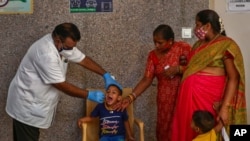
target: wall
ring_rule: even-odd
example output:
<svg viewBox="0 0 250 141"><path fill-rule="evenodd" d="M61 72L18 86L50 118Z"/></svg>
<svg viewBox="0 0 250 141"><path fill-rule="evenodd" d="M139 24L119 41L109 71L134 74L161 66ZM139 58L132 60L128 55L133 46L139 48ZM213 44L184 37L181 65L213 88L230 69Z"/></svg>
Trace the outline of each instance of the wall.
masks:
<svg viewBox="0 0 250 141"><path fill-rule="evenodd" d="M44 35L52 31L55 26L63 22L73 22L78 26L82 34L82 38L78 45L79 49L81 50L113 74L120 83L125 87L133 87L140 79L143 75L147 54L154 46L152 40L152 33L155 27L162 23L171 25L175 32L177 40L181 40L181 27L194 27L194 17L196 12L204 8L208 7L208 2L201 0L139 0L113 0L114 11L111 13L83 13L69 14L69 0L34 0L34 13L30 15L0 15L0 52L1 57L0 62L0 86L0 141L12 141L12 121L5 111L6 98L9 84L15 73L22 58L29 47L32 43ZM84 115L84 100L61 94L61 98L53 126L46 130L41 130L41 141L79 141L81 137L80 131L76 125L77 119ZM146 90L142 96L138 98L135 104L135 115L145 122L145 137L146 141L155 141L156 104L155 100L156 88L156 80L150 88ZM91 72L76 65L71 64L67 73L68 81L82 88L102 88L104 85L102 77L92 73ZM184 39L192 44L195 39Z"/></svg>
<svg viewBox="0 0 250 141"><path fill-rule="evenodd" d="M235 40L239 46L242 52L244 61L245 72L246 90L247 108L248 122L249 125L250 121L250 97L249 92L250 94L250 67L249 63L250 57L248 54L250 51L249 45L250 29L250 23L249 19L250 13L248 12L232 12L228 11L227 6L227 1L225 0L222 1L210 0L209 4L212 9L213 9L222 17L225 28L227 35Z"/></svg>

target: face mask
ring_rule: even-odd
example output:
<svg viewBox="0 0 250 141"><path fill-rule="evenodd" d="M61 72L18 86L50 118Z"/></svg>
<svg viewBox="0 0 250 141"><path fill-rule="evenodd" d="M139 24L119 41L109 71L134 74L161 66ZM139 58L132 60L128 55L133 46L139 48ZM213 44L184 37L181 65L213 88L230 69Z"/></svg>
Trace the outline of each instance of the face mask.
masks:
<svg viewBox="0 0 250 141"><path fill-rule="evenodd" d="M203 27L200 28L195 30L195 34L200 40L204 40L205 38L205 34L206 36L207 31L204 31Z"/></svg>
<svg viewBox="0 0 250 141"><path fill-rule="evenodd" d="M68 49L70 48L64 49L63 47L59 52L60 54L66 58L72 57L70 56L73 54L74 50L73 51L74 46L73 48Z"/></svg>

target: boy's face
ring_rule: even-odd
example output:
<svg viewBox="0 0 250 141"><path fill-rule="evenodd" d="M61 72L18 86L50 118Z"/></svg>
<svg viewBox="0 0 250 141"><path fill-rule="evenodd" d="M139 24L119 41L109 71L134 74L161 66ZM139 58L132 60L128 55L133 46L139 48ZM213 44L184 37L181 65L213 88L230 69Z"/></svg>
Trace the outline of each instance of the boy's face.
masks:
<svg viewBox="0 0 250 141"><path fill-rule="evenodd" d="M192 119L191 124L191 128L195 131L196 126L195 125L194 121Z"/></svg>
<svg viewBox="0 0 250 141"><path fill-rule="evenodd" d="M198 133L200 133L200 131L199 127L196 126L193 120L191 122L191 127L193 130L194 131Z"/></svg>
<svg viewBox="0 0 250 141"><path fill-rule="evenodd" d="M108 106L109 104L109 106L114 104L121 99L121 94L120 96L119 89L118 88L114 86L110 86L107 90L106 92L106 96L105 101Z"/></svg>

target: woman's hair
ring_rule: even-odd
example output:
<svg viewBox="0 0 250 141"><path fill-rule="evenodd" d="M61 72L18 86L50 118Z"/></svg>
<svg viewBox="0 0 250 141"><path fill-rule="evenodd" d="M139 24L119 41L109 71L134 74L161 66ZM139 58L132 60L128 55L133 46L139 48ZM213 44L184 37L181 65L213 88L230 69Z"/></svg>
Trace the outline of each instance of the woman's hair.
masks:
<svg viewBox="0 0 250 141"><path fill-rule="evenodd" d="M203 134L204 133L205 133L209 131L213 128L215 124L215 120L213 116L209 111L203 110L198 110L194 112L192 117L193 123L194 121L195 126L199 127Z"/></svg>
<svg viewBox="0 0 250 141"><path fill-rule="evenodd" d="M204 10L203 10L197 13L196 18L196 19L204 25L205 24L210 23L214 31L214 32L219 33L225 36L226 36L226 33L224 29L224 24L223 26L222 20L216 12L212 10L208 9Z"/></svg>
<svg viewBox="0 0 250 141"><path fill-rule="evenodd" d="M59 36L59 38L63 41L68 37L72 39L74 41L79 41L81 38L80 32L77 26L72 23L63 23L58 25L57 25L53 31L52 34L53 37L58 36Z"/></svg>
<svg viewBox="0 0 250 141"><path fill-rule="evenodd" d="M172 29L169 25L162 24L160 25L154 30L153 35L154 36L158 34L161 34L165 40L172 39L174 40L174 33Z"/></svg>

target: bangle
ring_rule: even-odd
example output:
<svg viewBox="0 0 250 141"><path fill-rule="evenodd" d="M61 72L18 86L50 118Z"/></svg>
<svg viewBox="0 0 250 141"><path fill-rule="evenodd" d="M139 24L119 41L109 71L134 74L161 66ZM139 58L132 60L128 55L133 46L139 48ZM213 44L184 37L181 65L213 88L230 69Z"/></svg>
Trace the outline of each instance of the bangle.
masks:
<svg viewBox="0 0 250 141"><path fill-rule="evenodd" d="M177 73L180 73L180 66L177 66Z"/></svg>
<svg viewBox="0 0 250 141"><path fill-rule="evenodd" d="M131 97L132 101L134 101L134 96L131 94L128 96Z"/></svg>
<svg viewBox="0 0 250 141"><path fill-rule="evenodd" d="M222 107L226 107L226 108L230 107L230 103L225 103L224 105L224 103L220 106Z"/></svg>
<svg viewBox="0 0 250 141"><path fill-rule="evenodd" d="M132 94L135 100L137 97L137 96L133 91Z"/></svg>
<svg viewBox="0 0 250 141"><path fill-rule="evenodd" d="M179 68L179 72L180 74L183 73L183 67L181 66L177 67Z"/></svg>

